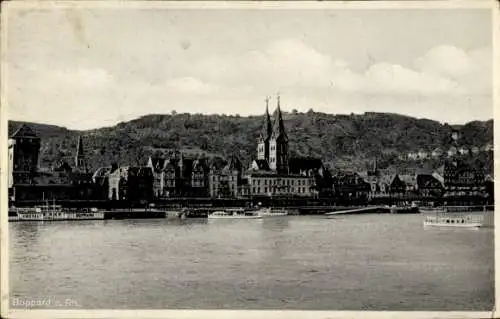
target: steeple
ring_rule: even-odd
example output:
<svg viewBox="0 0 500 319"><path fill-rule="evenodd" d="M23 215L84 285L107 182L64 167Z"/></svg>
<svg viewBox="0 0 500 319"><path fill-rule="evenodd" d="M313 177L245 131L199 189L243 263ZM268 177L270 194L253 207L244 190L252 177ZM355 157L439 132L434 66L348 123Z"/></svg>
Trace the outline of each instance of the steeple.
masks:
<svg viewBox="0 0 500 319"><path fill-rule="evenodd" d="M257 151L257 159L269 161L269 142L271 138L272 134L272 125L269 113L269 97L266 97L265 101L266 103L266 109L263 126L260 133L258 140Z"/></svg>
<svg viewBox="0 0 500 319"><path fill-rule="evenodd" d="M265 101L266 103L266 108L263 126L261 131L260 138L263 142L271 138L272 132L272 125L270 116L269 111L269 97L266 97Z"/></svg>
<svg viewBox="0 0 500 319"><path fill-rule="evenodd" d="M275 113L273 132L269 144L270 151L269 152L269 166L272 170L282 174L288 174L288 141L282 116L280 106L280 97L278 94L277 99L277 107Z"/></svg>
<svg viewBox="0 0 500 319"><path fill-rule="evenodd" d="M77 145L77 149L75 157L75 168L86 172L87 168L84 151L83 145L82 136L79 136L78 142Z"/></svg>
<svg viewBox="0 0 500 319"><path fill-rule="evenodd" d="M285 141L289 140L288 139L286 133L284 124L280 107L280 96L278 93L277 100L277 107L275 112L275 116L273 129L273 133L272 135L274 139L281 139Z"/></svg>

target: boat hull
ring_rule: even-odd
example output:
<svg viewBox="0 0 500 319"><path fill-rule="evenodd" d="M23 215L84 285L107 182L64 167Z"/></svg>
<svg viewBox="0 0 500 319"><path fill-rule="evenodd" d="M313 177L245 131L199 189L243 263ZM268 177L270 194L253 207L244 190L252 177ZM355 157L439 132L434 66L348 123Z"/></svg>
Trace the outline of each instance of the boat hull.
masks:
<svg viewBox="0 0 500 319"><path fill-rule="evenodd" d="M273 211L272 209L261 209L256 212L256 213L258 216L267 217L272 217L287 216L289 212L282 210Z"/></svg>
<svg viewBox="0 0 500 319"><path fill-rule="evenodd" d="M285 212L278 212L274 213L270 212L272 213L260 213L259 216L266 217L273 217L286 216L289 214Z"/></svg>
<svg viewBox="0 0 500 319"><path fill-rule="evenodd" d="M260 216L256 215L257 216L213 216L209 215L208 218L209 219L261 219L264 217Z"/></svg>
<svg viewBox="0 0 500 319"><path fill-rule="evenodd" d="M432 214L427 214L423 222L424 227L443 227L466 228L474 228L483 227L485 224L485 222L483 214L465 213L451 213L439 210L441 211L436 211Z"/></svg>
<svg viewBox="0 0 500 319"><path fill-rule="evenodd" d="M42 210L38 208L22 208L20 209L14 209L9 212L9 216L8 220L11 222L16 221L55 221L78 220L101 220L105 219L104 212L96 210L80 211L74 211L62 209L44 209Z"/></svg>
<svg viewBox="0 0 500 319"><path fill-rule="evenodd" d="M457 224L442 223L432 222L431 222L424 222L424 227L440 227L459 228L478 228L482 227L482 224L480 223Z"/></svg>

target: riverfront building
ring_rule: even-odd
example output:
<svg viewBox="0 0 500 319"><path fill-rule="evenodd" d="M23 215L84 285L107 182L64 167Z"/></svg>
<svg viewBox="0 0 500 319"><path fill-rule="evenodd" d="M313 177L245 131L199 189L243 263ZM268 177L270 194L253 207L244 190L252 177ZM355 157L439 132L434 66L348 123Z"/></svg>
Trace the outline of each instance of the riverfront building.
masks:
<svg viewBox="0 0 500 319"><path fill-rule="evenodd" d="M150 157L146 166L151 168L153 173L153 189L154 197L159 199L163 198L182 197L209 197L209 162L207 158L200 156L188 156L176 151L164 158L158 157Z"/></svg>

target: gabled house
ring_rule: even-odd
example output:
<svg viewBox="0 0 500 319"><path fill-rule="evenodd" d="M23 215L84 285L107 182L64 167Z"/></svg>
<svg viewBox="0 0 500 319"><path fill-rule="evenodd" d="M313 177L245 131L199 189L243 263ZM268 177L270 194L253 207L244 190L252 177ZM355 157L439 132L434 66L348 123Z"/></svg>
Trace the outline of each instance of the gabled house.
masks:
<svg viewBox="0 0 500 319"><path fill-rule="evenodd" d="M444 187L442 183L435 177L431 174L417 174L417 180L418 194L423 197L441 197L444 191Z"/></svg>
<svg viewBox="0 0 500 319"><path fill-rule="evenodd" d="M209 190L209 169L208 160L205 158L197 158L192 161L191 178L191 189L190 196L195 197L207 197Z"/></svg>
<svg viewBox="0 0 500 319"><path fill-rule="evenodd" d="M354 172L347 172L343 173L340 173L332 177L335 189L335 193L339 198L347 200L353 199L362 200L366 200L368 197L371 190L371 185L362 178L358 173Z"/></svg>
<svg viewBox="0 0 500 319"><path fill-rule="evenodd" d="M151 168L153 173L154 178L153 185L153 190L155 198L159 198L164 195L164 191L165 171L164 172L165 167L166 159L157 157L149 157L148 161L146 166Z"/></svg>
<svg viewBox="0 0 500 319"><path fill-rule="evenodd" d="M246 193L242 189L243 182L242 175L243 166L240 160L235 156L231 156L228 163L213 163L210 172L210 196L215 198L232 197L238 197Z"/></svg>
<svg viewBox="0 0 500 319"><path fill-rule="evenodd" d="M143 166L123 166L118 168L109 174L109 198L113 200L120 200L138 202L148 201L152 200L154 195L153 190L153 181L154 179L151 167Z"/></svg>

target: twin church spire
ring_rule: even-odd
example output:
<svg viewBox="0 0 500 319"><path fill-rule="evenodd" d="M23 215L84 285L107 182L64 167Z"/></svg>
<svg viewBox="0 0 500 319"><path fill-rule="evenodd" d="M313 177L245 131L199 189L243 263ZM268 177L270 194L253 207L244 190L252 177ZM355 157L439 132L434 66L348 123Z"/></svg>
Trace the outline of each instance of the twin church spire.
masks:
<svg viewBox="0 0 500 319"><path fill-rule="evenodd" d="M288 173L288 140L281 111L280 100L279 94L277 97L277 106L274 115L274 123L272 123L269 113L269 97L266 97L266 113L265 113L263 126L259 137L257 153L257 160L266 160L270 169L279 173Z"/></svg>

